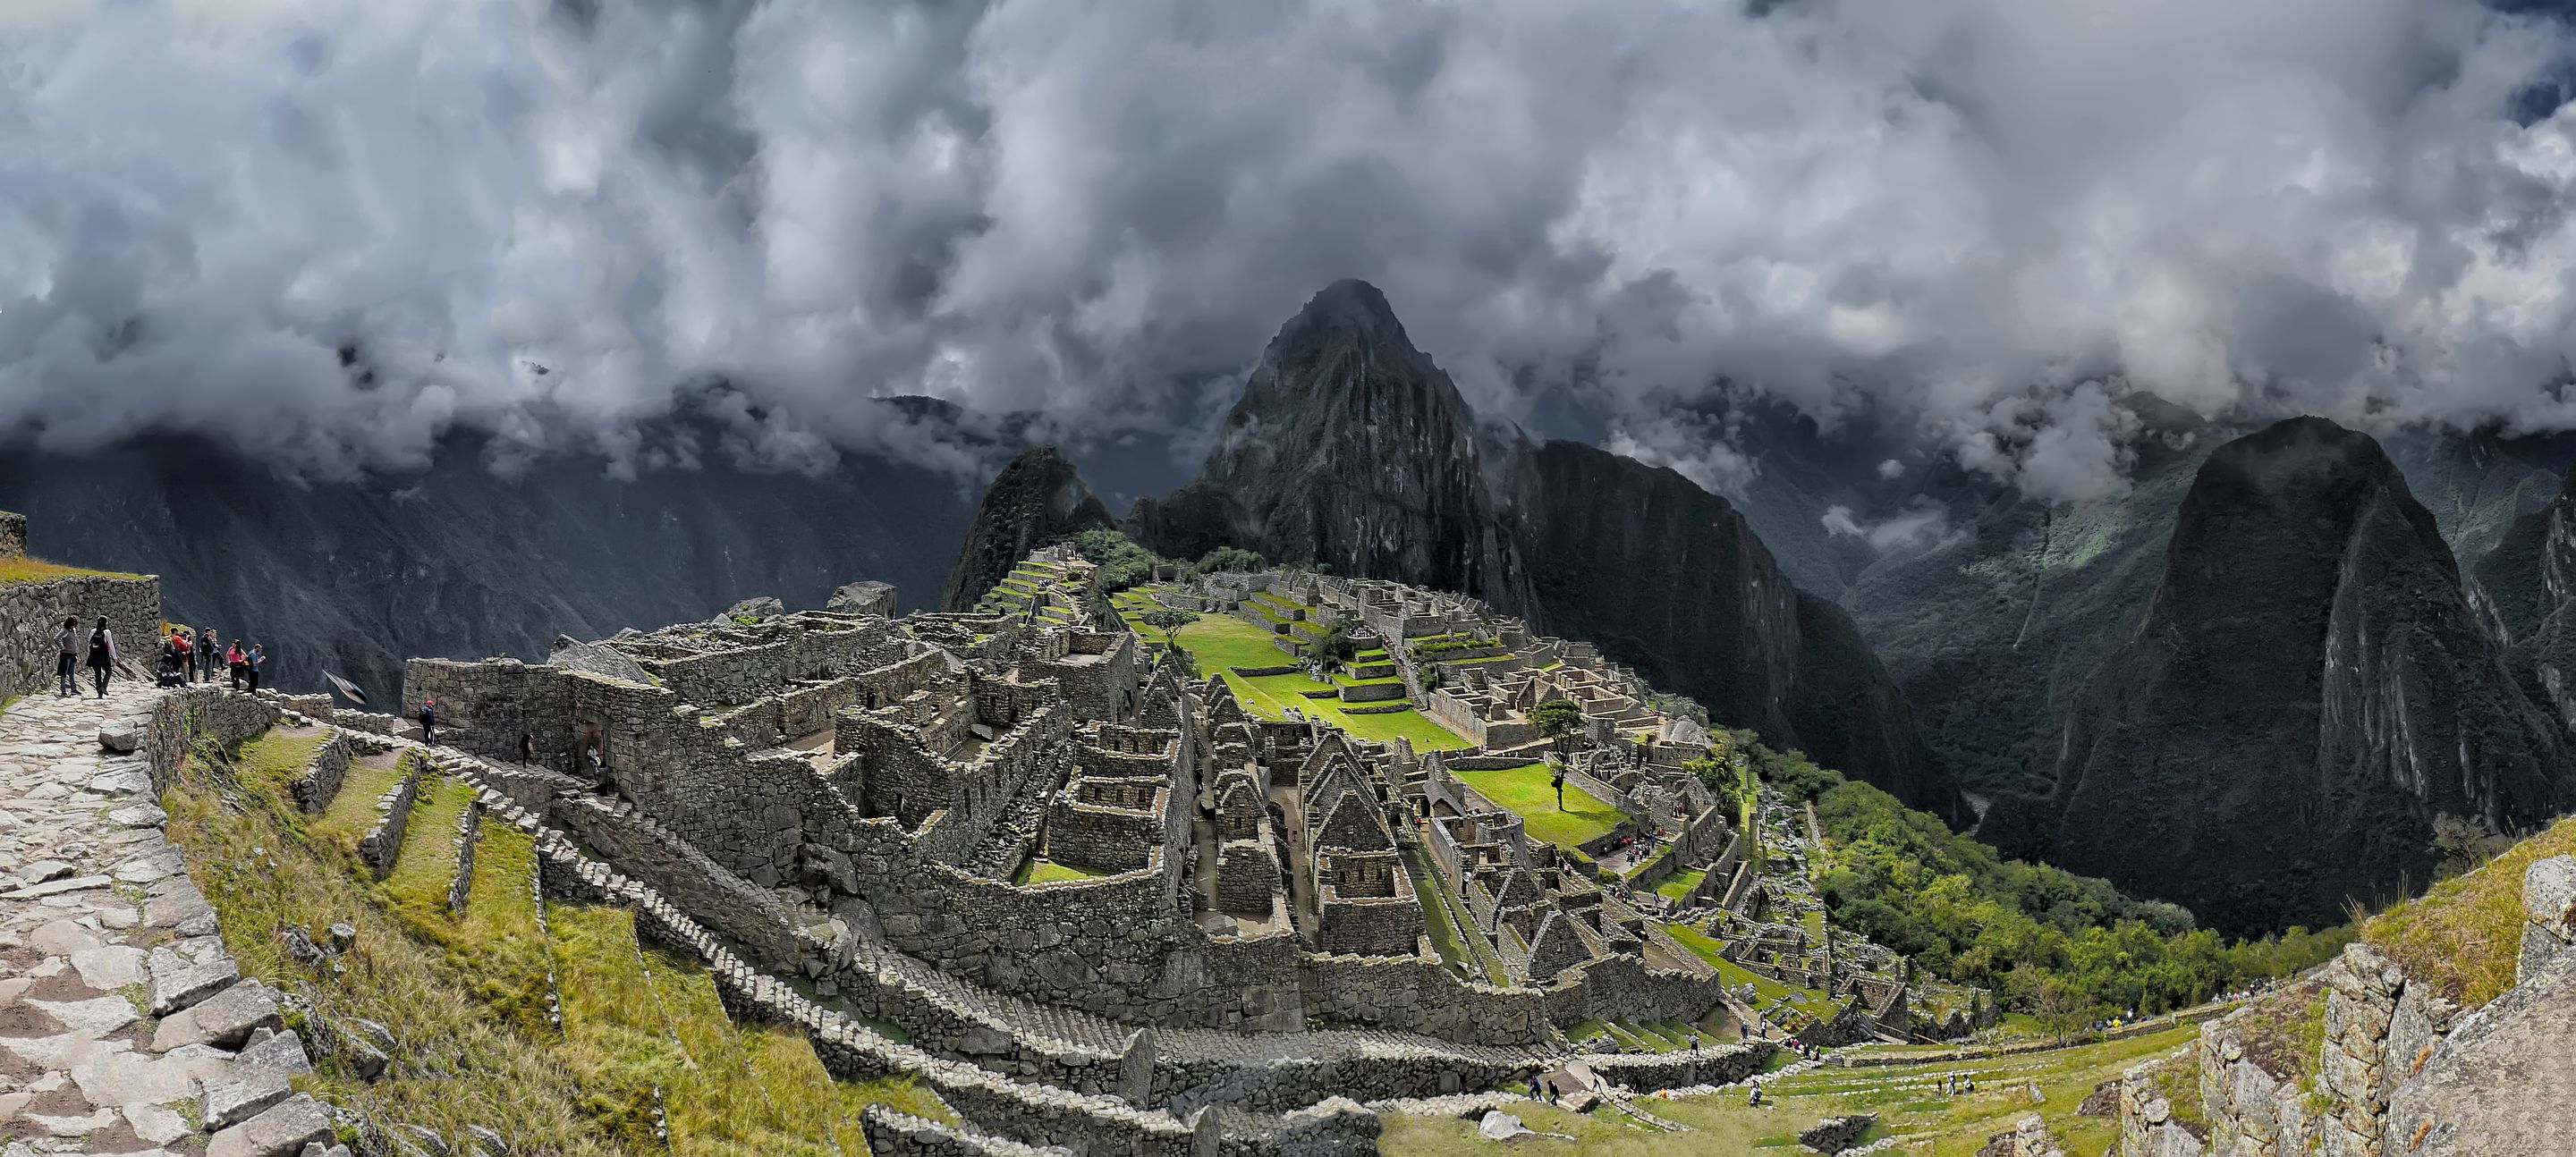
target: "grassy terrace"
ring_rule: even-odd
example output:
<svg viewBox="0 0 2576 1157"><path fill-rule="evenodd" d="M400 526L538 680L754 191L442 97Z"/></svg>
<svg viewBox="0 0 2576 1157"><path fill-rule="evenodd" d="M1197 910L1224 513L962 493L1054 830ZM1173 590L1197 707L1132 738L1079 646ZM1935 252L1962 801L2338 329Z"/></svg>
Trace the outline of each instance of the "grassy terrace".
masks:
<svg viewBox="0 0 2576 1157"><path fill-rule="evenodd" d="M2576 819L2565 819L2474 870L2435 885L2422 897L2402 901L2361 925L2361 939L2400 964L2410 976L2434 981L2447 997L2473 1007L2493 999L2513 984L2524 914L2521 899L2524 871L2535 860L2576 851Z"/></svg>
<svg viewBox="0 0 2576 1157"><path fill-rule="evenodd" d="M1716 969L1723 981L1731 988L1752 984L1761 1008L1785 1000L1796 1010L1821 1019L1829 1019L1840 1010L1826 993L1816 989L1795 987L1755 973L1723 957L1720 942L1693 928L1674 924L1665 926L1674 939Z"/></svg>
<svg viewBox="0 0 2576 1157"><path fill-rule="evenodd" d="M0 585L48 582L58 579L76 577L99 577L123 579L133 579L145 577L137 574L80 568L29 558L0 559Z"/></svg>
<svg viewBox="0 0 2576 1157"><path fill-rule="evenodd" d="M165 796L169 838L186 853L244 973L300 995L331 1019L366 1018L385 1024L400 1045L384 1078L370 1083L330 1061L296 1084L381 1124L416 1123L453 1137L468 1122L499 1127L514 1150L580 1157L633 1153L824 1155L861 1150L856 1113L872 1100L942 1119L950 1114L910 1082L833 1082L801 1035L783 1028L734 1024L724 1017L708 974L696 965L639 948L628 912L612 907L549 905L552 937L539 925L531 839L501 824L482 827L464 916L450 916L445 904L459 803L445 779L427 781L395 877L377 885L350 847L373 815L372 802L397 773L389 759L354 766L328 815L306 816L287 789L323 735L280 730L233 753L194 751ZM340 975L319 974L292 958L277 930L292 925L318 938L336 920L358 929ZM564 1000L564 1032L547 1017L550 964ZM668 1111L669 1141L654 1135L655 1107Z"/></svg>
<svg viewBox="0 0 2576 1157"><path fill-rule="evenodd" d="M1737 1090L1690 1098L1654 1098L1644 1103L1652 1113L1693 1127L1691 1133L1651 1133L1611 1108L1578 1115L1535 1104L1512 1108L1534 1130L1566 1134L1574 1141L1524 1136L1503 1147L1476 1138L1476 1121L1390 1115L1380 1147L1390 1157L1455 1157L1502 1152L1557 1157L1609 1154L1660 1157L1722 1153L1801 1153L1795 1134L1824 1116L1874 1111L1899 1143L1892 1152L1929 1157L1968 1157L2028 1112L2040 1112L2073 1154L2103 1153L2111 1144L2115 1118L2076 1116L2074 1107L2102 1081L2116 1079L2129 1064L2188 1044L2195 1029L2183 1028L2132 1040L1988 1060L1852 1069L1827 1067L1764 1082L1766 1108L1751 1109ZM1977 1085L1976 1092L1942 1097L1937 1084L1944 1074L1968 1075ZM1590 1024L1595 1036L1631 1035L1648 1028L1668 1034L1672 1027ZM2034 1105L2026 1088L2036 1083L2044 1099Z"/></svg>
<svg viewBox="0 0 2576 1157"><path fill-rule="evenodd" d="M1667 900L1678 902L1693 888L1697 886L1706 875L1705 869L1681 869L1657 884L1653 891Z"/></svg>
<svg viewBox="0 0 2576 1157"><path fill-rule="evenodd" d="M1028 885L1064 881L1099 879L1103 874L1033 856L1024 861L1012 879L1013 884Z"/></svg>
<svg viewBox="0 0 2576 1157"><path fill-rule="evenodd" d="M1308 700L1300 692L1323 687L1301 673L1247 678L1233 673L1232 667L1268 667L1294 663L1294 656L1272 644L1273 634L1229 614L1208 614L1178 633L1178 644L1197 659L1202 674L1224 677L1246 709L1266 719L1286 719L1287 708L1294 707L1310 717L1320 717L1356 737L1381 742L1402 736L1418 750L1454 750L1470 746L1469 742L1413 709L1389 713L1349 714L1339 700ZM1155 605L1140 590L1122 592L1112 600L1124 620L1143 640L1160 645L1163 633L1140 623L1141 615Z"/></svg>
<svg viewBox="0 0 2576 1157"><path fill-rule="evenodd" d="M1580 844L1607 834L1628 817L1622 812L1570 783L1565 788L1563 810L1559 809L1546 764L1533 763L1495 770L1459 770L1452 773L1496 804L1521 815L1528 836L1569 851L1575 851Z"/></svg>

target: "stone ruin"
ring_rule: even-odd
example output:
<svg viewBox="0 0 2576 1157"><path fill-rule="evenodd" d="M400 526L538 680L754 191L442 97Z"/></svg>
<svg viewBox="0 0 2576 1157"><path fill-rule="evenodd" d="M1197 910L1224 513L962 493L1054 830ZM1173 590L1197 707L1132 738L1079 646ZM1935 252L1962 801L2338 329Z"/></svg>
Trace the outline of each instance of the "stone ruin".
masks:
<svg viewBox="0 0 2576 1157"><path fill-rule="evenodd" d="M1405 742L1365 742L1317 719L1267 720L1247 711L1221 679L1199 680L1156 658L1109 612L1087 561L1045 551L970 612L886 617L892 592L870 590L806 612L750 601L708 621L557 646L549 662L411 660L401 712L438 699L443 743L477 757L476 778L743 951L748 966L799 979L827 1006L905 1025L917 1048L987 1069L997 1081L1115 1093L1138 1111L1196 1115L1191 1126L1245 1152L1292 1133L1361 1127L1317 1105L1500 1087L1585 1050L1562 1030L1593 1019L1696 1023L1722 1007L1761 1016L1662 928L1662 902L1620 898L1589 866L1529 843L1517 818L1447 776L1443 760L1513 757L1489 751L1419 757ZM1769 1051L1760 1042L1663 1054L1592 1054L1586 1061L1635 1090L1739 1079ZM1310 592L1392 639L1429 614L1470 630L1491 626L1465 603L1407 599L1308 577ZM1617 674L1560 647L1549 686L1607 689L1583 702L1631 746L1662 744L1660 720L1638 715ZM1676 861L1724 870L1743 842L1706 795L1675 787L1665 811ZM1852 1036L1903 1010L1903 978L1872 976L1886 992L1852 986L1836 1030ZM1495 969L1464 974L1434 948L1434 920L1475 938Z"/></svg>

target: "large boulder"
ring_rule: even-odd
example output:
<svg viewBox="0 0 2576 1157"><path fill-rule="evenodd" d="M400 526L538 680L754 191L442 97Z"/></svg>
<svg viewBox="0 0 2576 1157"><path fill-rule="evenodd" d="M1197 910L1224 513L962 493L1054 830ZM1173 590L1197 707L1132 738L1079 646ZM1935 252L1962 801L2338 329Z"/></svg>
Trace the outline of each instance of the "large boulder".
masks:
<svg viewBox="0 0 2576 1157"><path fill-rule="evenodd" d="M896 603L896 589L892 584L870 580L862 580L839 587L826 603L825 610L844 613L894 617Z"/></svg>

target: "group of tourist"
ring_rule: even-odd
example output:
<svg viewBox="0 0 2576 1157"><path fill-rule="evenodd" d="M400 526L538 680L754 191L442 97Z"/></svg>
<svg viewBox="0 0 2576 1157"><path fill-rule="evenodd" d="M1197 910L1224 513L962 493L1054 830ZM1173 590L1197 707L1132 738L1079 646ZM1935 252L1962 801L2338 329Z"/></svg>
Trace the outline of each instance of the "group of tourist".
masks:
<svg viewBox="0 0 2576 1157"><path fill-rule="evenodd" d="M199 682L214 683L219 667L227 672L233 690L258 691L266 657L263 648L256 642L246 645L236 638L227 648L214 629L198 632L184 626L173 626L163 640L160 683L170 686Z"/></svg>
<svg viewBox="0 0 2576 1157"><path fill-rule="evenodd" d="M213 683L219 663L228 667L232 689L256 692L266 654L256 642L246 648L237 640L227 649L221 647L217 633L209 629L201 635L189 628L173 626L162 641L158 682L167 687L200 681ZM108 682L124 660L106 616L100 616L85 635L76 617L66 617L59 628L57 657L58 697L78 696L77 675L84 666L91 674L95 696L104 700Z"/></svg>

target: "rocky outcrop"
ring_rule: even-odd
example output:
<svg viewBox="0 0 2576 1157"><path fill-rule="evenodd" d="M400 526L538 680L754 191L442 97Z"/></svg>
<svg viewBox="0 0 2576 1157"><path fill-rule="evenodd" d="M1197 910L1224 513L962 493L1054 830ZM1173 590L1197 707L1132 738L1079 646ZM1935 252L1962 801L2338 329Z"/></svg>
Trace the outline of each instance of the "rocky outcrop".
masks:
<svg viewBox="0 0 2576 1157"><path fill-rule="evenodd" d="M2387 1151L2450 1157L2488 1157L2561 1151L2576 1134L2576 1100L2569 1097L2564 1075L2576 1069L2576 953L2567 947L2576 941L2576 860L2562 855L2534 862L2526 871L2523 897L2526 921L2516 986L2414 1049L2391 1048L2391 1091L2387 1098Z"/></svg>
<svg viewBox="0 0 2576 1157"><path fill-rule="evenodd" d="M1048 445L1025 451L998 474L986 492L947 583L941 605L948 611L965 611L1010 572L1013 566L1037 547L1063 535L1111 525L1107 510L1079 477L1073 464Z"/></svg>
<svg viewBox="0 0 2576 1157"><path fill-rule="evenodd" d="M1515 431L1480 430L1450 378L1412 344L1381 293L1362 282L1343 281L1322 291L1270 343L1198 479L1166 500L1141 502L1126 520L1131 536L1168 556L1195 557L1218 545L1247 546L1277 561L1326 563L1337 574L1391 579L1473 595L1541 630L1590 640L1655 683L1696 698L1721 720L1754 726L1766 739L1893 791L1912 806L1956 817L1956 785L1930 758L1897 691L1839 607L1799 591L1733 506L1672 471L1570 441L1531 444Z"/></svg>
<svg viewBox="0 0 2576 1157"><path fill-rule="evenodd" d="M2320 1152L2328 1157L2393 1157L2398 1154L2485 1157L2561 1152L2576 1129L2576 1103L2554 1077L2576 1065L2576 915L2576 860L2564 855L2537 860L2523 872L2523 952L2515 985L2474 1011L2458 1008L2429 981L2415 979L2367 944L2352 944L2309 983L2274 993L2208 1027L2195 1047L2205 1127L2186 1128L2159 1089L2158 1069L2191 1053L2149 1062L2128 1070L2121 1085L2119 1157L2269 1157ZM2302 1019L2322 989L2322 1033L2290 1037L2315 1051L2295 1056L2252 1042L2281 1036L2250 1031L2259 1018ZM2264 1005L2290 1001L2288 1011Z"/></svg>
<svg viewBox="0 0 2576 1157"><path fill-rule="evenodd" d="M2349 898L2378 898L2433 873L2432 821L2457 816L2495 832L2552 815L2568 798L2567 748L2521 693L2495 644L2478 623L2447 545L2376 441L2318 418L2288 420L2218 448L2201 467L2184 501L2154 595L2129 639L2104 659L2075 699L2057 749L2041 767L2045 790L2000 801L1986 831L2006 847L2186 904L2213 926L2238 931L2334 923Z"/></svg>

